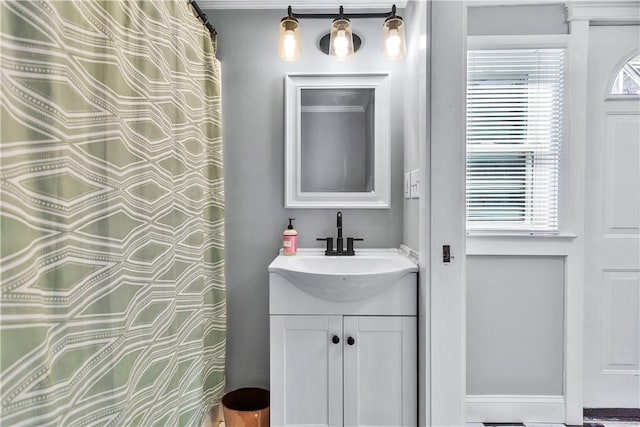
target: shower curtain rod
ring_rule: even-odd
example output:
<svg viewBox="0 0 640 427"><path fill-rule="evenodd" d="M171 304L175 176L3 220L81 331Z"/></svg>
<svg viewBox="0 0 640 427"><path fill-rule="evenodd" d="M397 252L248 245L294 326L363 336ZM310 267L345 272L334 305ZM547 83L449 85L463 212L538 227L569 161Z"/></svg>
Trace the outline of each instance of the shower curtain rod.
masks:
<svg viewBox="0 0 640 427"><path fill-rule="evenodd" d="M203 24L209 31L213 36L217 35L217 31L216 31L214 26L210 23L208 18L207 16L202 10L195 0L188 0L188 3L192 5L197 14L199 19L201 20Z"/></svg>

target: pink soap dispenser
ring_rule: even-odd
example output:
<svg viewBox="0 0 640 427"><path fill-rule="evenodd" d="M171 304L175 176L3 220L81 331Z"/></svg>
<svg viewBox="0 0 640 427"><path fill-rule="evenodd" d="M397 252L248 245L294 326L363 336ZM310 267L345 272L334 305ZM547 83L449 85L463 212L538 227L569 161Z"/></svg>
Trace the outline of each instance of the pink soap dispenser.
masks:
<svg viewBox="0 0 640 427"><path fill-rule="evenodd" d="M289 225L282 235L282 248L285 255L295 255L298 251L298 233L293 227L292 221L296 218L289 218Z"/></svg>
<svg viewBox="0 0 640 427"><path fill-rule="evenodd" d="M284 255L296 255L298 246L298 235L297 231L293 228L292 222L296 219L292 218L289 218L289 223L288 228L284 230L283 237L283 251Z"/></svg>

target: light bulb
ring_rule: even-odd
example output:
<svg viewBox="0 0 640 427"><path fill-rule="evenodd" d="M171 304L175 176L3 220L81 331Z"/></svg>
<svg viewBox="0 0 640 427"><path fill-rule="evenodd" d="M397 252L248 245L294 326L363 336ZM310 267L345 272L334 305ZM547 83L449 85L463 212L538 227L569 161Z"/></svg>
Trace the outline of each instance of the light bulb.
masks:
<svg viewBox="0 0 640 427"><path fill-rule="evenodd" d="M330 33L330 44L329 55L340 61L349 60L353 55L354 51L353 38L350 23L348 19L337 18L332 23Z"/></svg>
<svg viewBox="0 0 640 427"><path fill-rule="evenodd" d="M345 30L338 30L336 37L334 41L334 48L336 56L340 58L345 58L348 54L348 46L349 44L347 39Z"/></svg>
<svg viewBox="0 0 640 427"><path fill-rule="evenodd" d="M404 25L401 17L397 16L391 16L385 22L383 28L383 52L388 60L398 60L404 57L406 53L404 29Z"/></svg>
<svg viewBox="0 0 640 427"><path fill-rule="evenodd" d="M290 30L286 30L284 35L283 44L283 54L285 60L290 61L294 59L296 54L296 40L295 36L294 31Z"/></svg>
<svg viewBox="0 0 640 427"><path fill-rule="evenodd" d="M401 40L397 29L391 29L385 43L386 43L386 47L387 55L392 58L397 57L400 53L401 44Z"/></svg>
<svg viewBox="0 0 640 427"><path fill-rule="evenodd" d="M278 49L280 58L289 62L296 61L300 56L301 50L298 21L290 15L283 18L280 23Z"/></svg>

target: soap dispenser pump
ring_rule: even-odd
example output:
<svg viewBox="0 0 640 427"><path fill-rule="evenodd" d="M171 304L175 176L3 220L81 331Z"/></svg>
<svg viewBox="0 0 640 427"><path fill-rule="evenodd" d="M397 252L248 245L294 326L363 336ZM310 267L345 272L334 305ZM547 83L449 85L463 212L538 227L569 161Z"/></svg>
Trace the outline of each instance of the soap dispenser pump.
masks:
<svg viewBox="0 0 640 427"><path fill-rule="evenodd" d="M298 233L294 228L292 222L296 218L289 218L289 223L288 228L284 230L283 237L283 251L284 255L296 255L298 246Z"/></svg>

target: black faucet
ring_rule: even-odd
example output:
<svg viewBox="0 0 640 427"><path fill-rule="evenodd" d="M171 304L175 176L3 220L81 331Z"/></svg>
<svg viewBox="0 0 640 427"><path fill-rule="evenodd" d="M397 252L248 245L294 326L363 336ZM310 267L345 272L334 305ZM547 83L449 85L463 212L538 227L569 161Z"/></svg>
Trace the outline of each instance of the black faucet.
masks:
<svg viewBox="0 0 640 427"><path fill-rule="evenodd" d="M337 231L336 250L333 249L333 237L317 238L317 241L325 241L326 245L325 256L351 256L355 255L355 253L353 245L354 241L361 241L365 240L361 238L347 237L347 247L345 251L344 246L344 242L342 228L342 212L338 211L337 214Z"/></svg>
<svg viewBox="0 0 640 427"><path fill-rule="evenodd" d="M337 233L336 250L338 253L343 252L343 246L342 225L342 214L339 210L337 213Z"/></svg>

